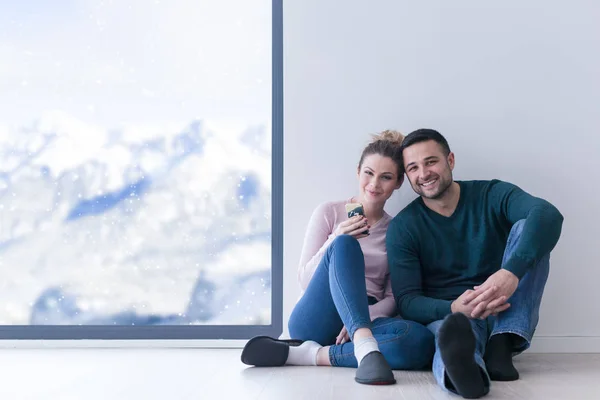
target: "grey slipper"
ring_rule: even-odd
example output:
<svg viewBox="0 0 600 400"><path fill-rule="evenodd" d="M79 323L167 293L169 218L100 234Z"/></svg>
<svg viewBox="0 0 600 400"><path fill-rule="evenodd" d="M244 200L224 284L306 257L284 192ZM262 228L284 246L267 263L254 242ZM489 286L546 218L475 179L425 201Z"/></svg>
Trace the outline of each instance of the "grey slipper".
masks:
<svg viewBox="0 0 600 400"><path fill-rule="evenodd" d="M304 341L291 339L289 340L282 340L276 339L266 336L258 336L249 340L242 351L241 360L244 364L260 367L265 367L280 366L284 365L287 360L290 346L299 346Z"/></svg>
<svg viewBox="0 0 600 400"><path fill-rule="evenodd" d="M356 372L355 381L362 384L375 385L388 385L395 384L396 382L393 372L381 352L375 351L366 355L362 360Z"/></svg>

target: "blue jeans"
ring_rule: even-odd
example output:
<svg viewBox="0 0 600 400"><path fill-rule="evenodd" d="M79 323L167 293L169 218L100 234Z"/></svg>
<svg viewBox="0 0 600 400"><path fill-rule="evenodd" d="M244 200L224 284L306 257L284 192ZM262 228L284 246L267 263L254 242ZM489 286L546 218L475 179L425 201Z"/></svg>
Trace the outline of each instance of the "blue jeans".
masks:
<svg viewBox="0 0 600 400"><path fill-rule="evenodd" d="M513 355L519 354L529 347L539 319L539 311L543 293L549 272L549 254L541 259L520 281L516 291L509 300L511 307L496 317L491 316L484 320L474 319L470 320L476 340L475 360L481 369L486 387L486 393L489 389L490 381L483 358L487 342L490 336L503 333L511 333L516 335L521 339L514 342ZM450 391L456 392L445 375L445 367L442 360L437 342L437 334L443 320L438 320L427 326L436 336L436 349L433 364L433 375L440 386ZM509 235L502 263L504 265L516 249L524 224L524 219L514 224Z"/></svg>
<svg viewBox="0 0 600 400"><path fill-rule="evenodd" d="M353 338L355 331L360 328L370 328L377 341L381 352L393 369L420 369L429 365L434 352L434 336L424 325L398 318L378 318L371 322L368 309L369 299L366 292L364 255L357 240L350 235L341 235L336 238L327 249L310 282L306 291L293 310L288 325L290 336L295 339L314 341L324 346L330 345L329 358L332 366L357 367L357 361L354 355L354 344L350 342L339 345L334 345L336 337L345 325L350 337Z"/></svg>

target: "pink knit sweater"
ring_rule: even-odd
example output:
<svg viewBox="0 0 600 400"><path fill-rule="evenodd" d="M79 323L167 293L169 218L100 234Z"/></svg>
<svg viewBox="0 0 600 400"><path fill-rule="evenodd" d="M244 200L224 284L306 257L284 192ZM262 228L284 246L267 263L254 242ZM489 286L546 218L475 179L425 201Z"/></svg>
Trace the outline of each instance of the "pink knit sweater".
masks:
<svg viewBox="0 0 600 400"><path fill-rule="evenodd" d="M385 237L388 226L392 218L385 211L383 217L369 228L370 236L358 240L365 258L365 274L367 294L377 299L379 303L369 306L371 321L378 317L393 316L397 314L389 276ZM303 294L307 287L327 248L335 238L335 230L340 223L347 219L347 214L344 207L350 200L323 203L316 208L310 219L304 240L298 273L299 281Z"/></svg>

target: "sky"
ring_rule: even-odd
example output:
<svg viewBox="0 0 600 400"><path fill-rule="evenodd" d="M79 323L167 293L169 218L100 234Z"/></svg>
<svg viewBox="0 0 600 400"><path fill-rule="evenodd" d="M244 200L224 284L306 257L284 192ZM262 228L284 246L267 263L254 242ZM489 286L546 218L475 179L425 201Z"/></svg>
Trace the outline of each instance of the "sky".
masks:
<svg viewBox="0 0 600 400"><path fill-rule="evenodd" d="M193 118L204 118L245 123L263 123L271 121L271 0L60 0L56 1L28 0L15 1L0 0L0 126L24 126L49 111L60 110L81 120L108 128L130 125L156 125L187 121Z"/></svg>

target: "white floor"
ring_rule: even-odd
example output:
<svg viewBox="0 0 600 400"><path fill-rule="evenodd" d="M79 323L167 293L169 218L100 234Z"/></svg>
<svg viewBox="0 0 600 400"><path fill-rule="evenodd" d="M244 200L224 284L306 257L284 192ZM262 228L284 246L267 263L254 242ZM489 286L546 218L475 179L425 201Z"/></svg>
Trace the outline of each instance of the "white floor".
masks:
<svg viewBox="0 0 600 400"><path fill-rule="evenodd" d="M248 368L239 361L240 350L224 349L0 349L0 399L189 399L308 399L312 400L323 399L458 399L438 389L430 372L395 372L399 384L383 387L373 387L356 384L353 380L354 369L315 367ZM508 383L494 383L488 399L600 399L600 354L524 354L515 360L522 377L519 381Z"/></svg>

